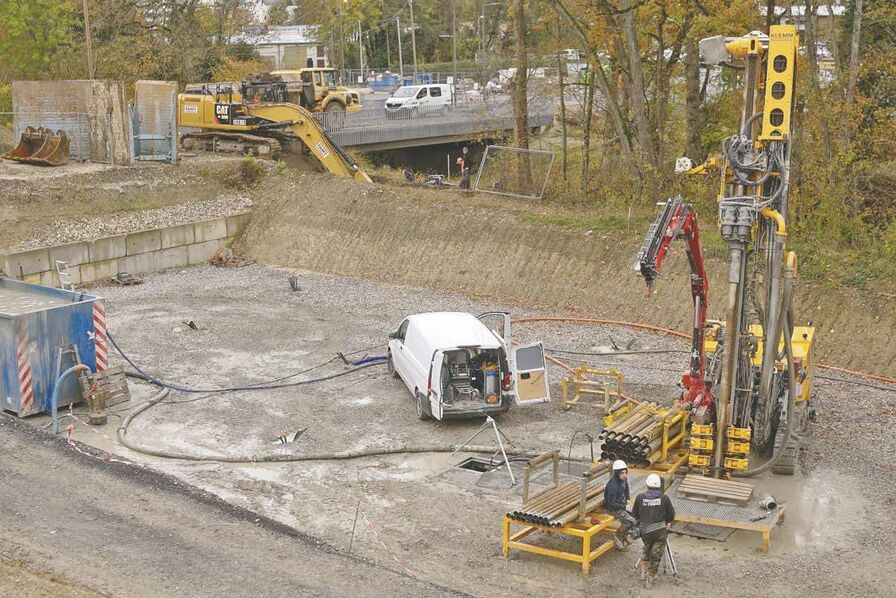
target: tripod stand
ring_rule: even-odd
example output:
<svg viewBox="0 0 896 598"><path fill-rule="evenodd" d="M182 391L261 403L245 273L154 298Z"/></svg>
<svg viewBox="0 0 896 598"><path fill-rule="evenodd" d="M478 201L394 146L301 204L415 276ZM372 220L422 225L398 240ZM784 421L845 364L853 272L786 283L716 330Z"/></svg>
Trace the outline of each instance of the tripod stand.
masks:
<svg viewBox="0 0 896 598"><path fill-rule="evenodd" d="M486 416L486 418L479 430L466 441L455 449L452 456L467 446L480 434L491 426L494 430L496 438L511 480L512 486L515 485L515 479L502 442L502 437L507 441L509 445L513 446L512 442L504 433L500 431L494 419L490 416Z"/></svg>
<svg viewBox="0 0 896 598"><path fill-rule="evenodd" d="M681 580L670 544L667 537L665 541L665 548L661 562L663 573L669 574L670 570L675 583L679 584ZM643 559L643 553L642 553L635 564L633 571L637 571L639 566Z"/></svg>

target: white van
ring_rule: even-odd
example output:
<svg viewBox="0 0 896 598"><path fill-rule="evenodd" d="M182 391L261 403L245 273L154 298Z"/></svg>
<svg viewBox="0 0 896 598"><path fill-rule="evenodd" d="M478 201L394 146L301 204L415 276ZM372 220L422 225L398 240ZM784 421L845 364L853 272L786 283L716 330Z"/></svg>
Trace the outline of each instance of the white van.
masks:
<svg viewBox="0 0 896 598"><path fill-rule="evenodd" d="M414 397L417 415L421 419L432 417L439 420L505 413L514 400L520 405L545 402L551 400L542 343L536 343L508 350L510 342L510 314L503 312L490 312L477 317L465 312L436 312L411 315L389 337L387 363L390 373L403 381Z"/></svg>
<svg viewBox="0 0 896 598"><path fill-rule="evenodd" d="M385 111L387 118L405 114L411 117L429 114L446 114L452 105L453 85L445 84L429 84L399 87L385 102Z"/></svg>

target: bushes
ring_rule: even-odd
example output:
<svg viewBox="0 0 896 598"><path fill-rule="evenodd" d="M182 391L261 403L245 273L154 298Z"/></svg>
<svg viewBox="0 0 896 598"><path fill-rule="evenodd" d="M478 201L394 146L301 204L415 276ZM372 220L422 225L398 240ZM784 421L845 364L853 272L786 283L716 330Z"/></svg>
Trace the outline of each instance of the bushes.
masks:
<svg viewBox="0 0 896 598"><path fill-rule="evenodd" d="M264 177L265 171L264 166L255 158L250 156L241 160L238 165L226 172L222 178L223 183L227 187L235 189L245 189L253 187Z"/></svg>

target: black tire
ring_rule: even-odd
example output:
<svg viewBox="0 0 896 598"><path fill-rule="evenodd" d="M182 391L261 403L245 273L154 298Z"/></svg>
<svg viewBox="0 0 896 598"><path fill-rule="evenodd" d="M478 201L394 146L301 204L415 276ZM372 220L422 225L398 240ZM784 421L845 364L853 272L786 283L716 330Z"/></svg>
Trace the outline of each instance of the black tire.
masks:
<svg viewBox="0 0 896 598"><path fill-rule="evenodd" d="M393 378L399 378L397 371L394 366L394 363L391 352L390 350L387 355L387 367L388 371Z"/></svg>
<svg viewBox="0 0 896 598"><path fill-rule="evenodd" d="M429 417L424 405L424 396L416 390L415 393L415 405L417 416L419 420L427 420Z"/></svg>

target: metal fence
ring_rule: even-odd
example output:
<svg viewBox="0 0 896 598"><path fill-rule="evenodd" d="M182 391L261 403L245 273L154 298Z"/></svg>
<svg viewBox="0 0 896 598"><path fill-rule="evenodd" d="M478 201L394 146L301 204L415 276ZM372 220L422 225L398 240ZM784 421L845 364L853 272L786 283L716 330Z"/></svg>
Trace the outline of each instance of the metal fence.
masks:
<svg viewBox="0 0 896 598"><path fill-rule="evenodd" d="M490 145L486 149L481 161L474 186L474 190L525 199L538 200L542 199L552 168L555 156L554 152Z"/></svg>

